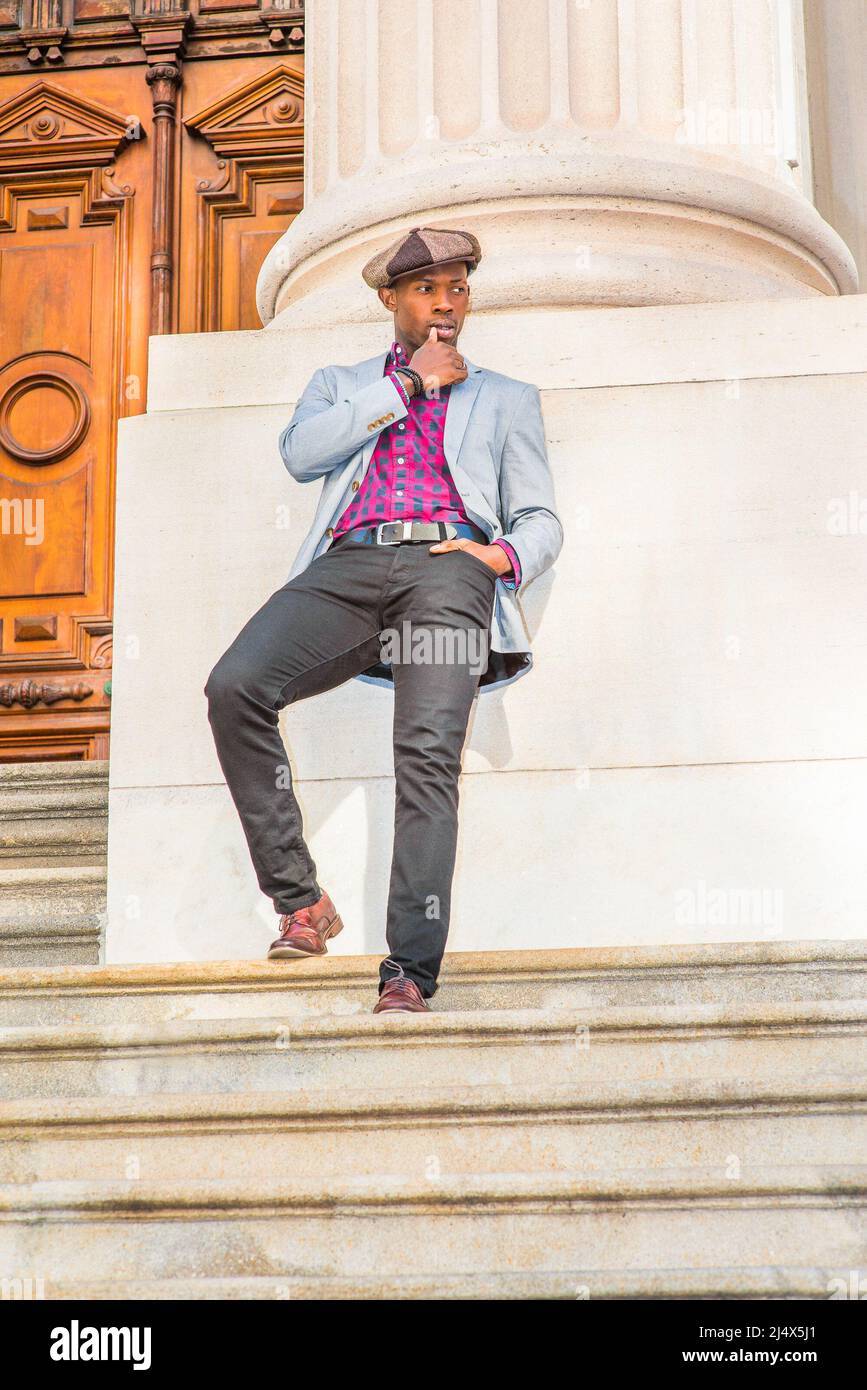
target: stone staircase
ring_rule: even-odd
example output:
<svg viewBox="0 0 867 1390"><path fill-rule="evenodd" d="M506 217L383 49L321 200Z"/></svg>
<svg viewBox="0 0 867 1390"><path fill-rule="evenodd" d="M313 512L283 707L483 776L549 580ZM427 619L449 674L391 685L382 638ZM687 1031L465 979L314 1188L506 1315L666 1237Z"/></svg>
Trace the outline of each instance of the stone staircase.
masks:
<svg viewBox="0 0 867 1390"><path fill-rule="evenodd" d="M867 942L824 942L450 954L431 1015L373 1016L378 957L285 963L251 962L0 970L0 1278L41 1281L47 1298L827 1298L867 1270Z"/></svg>
<svg viewBox="0 0 867 1390"><path fill-rule="evenodd" d="M60 761L39 763L0 764L0 966L95 965L99 962L106 897L106 854L108 798L108 761Z"/></svg>

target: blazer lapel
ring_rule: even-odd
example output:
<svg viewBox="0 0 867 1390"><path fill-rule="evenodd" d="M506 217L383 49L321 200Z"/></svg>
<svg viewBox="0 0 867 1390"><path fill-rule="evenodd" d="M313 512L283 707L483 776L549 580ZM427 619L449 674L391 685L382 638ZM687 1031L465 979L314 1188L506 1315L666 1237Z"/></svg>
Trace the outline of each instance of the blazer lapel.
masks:
<svg viewBox="0 0 867 1390"><path fill-rule="evenodd" d="M443 438L443 450L449 466L453 467L457 462L470 414L483 378L482 369L471 362L463 353L468 372L465 381L452 383L450 391Z"/></svg>
<svg viewBox="0 0 867 1390"><path fill-rule="evenodd" d="M443 452L451 468L457 461L468 420L483 379L483 370L462 353L468 370L467 378L463 381L453 383L450 391L443 438ZM356 380L359 388L369 385L382 377L388 354L387 350L356 365ZM374 436L363 446L362 457L363 467L366 469L379 436Z"/></svg>
<svg viewBox="0 0 867 1390"><path fill-rule="evenodd" d="M357 388L361 388L372 384L382 377L389 349L356 365L355 369ZM365 442L362 451L362 466L363 470L362 479L366 474L367 469L378 439L378 434L372 434L370 439Z"/></svg>

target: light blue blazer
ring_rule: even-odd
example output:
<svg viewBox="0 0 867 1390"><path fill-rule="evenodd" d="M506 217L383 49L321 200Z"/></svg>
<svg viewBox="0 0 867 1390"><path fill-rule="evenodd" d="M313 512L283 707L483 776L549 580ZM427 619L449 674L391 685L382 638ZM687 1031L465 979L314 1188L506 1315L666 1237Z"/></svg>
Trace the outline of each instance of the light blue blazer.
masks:
<svg viewBox="0 0 867 1390"><path fill-rule="evenodd" d="M530 671L534 660L520 601L523 590L554 563L563 545L563 528L556 510L538 387L475 365L462 353L468 369L467 379L451 385L443 441L447 463L469 519L484 529L489 543L501 536L515 548L521 565L521 585L515 590L498 578L490 630L488 667L480 681L479 692L502 688ZM324 481L313 522L296 555L287 579L294 578L330 546L332 529L364 480L380 431L410 414L399 391L384 373L387 351L352 366L333 365L315 370L279 440L280 454L290 474L298 482ZM393 690L390 664L379 662L356 677Z"/></svg>

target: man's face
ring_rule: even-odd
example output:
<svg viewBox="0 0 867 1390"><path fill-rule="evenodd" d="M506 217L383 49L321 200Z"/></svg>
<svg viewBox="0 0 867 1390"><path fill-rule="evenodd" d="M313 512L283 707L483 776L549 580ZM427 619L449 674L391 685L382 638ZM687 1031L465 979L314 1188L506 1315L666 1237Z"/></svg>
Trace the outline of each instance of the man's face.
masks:
<svg viewBox="0 0 867 1390"><path fill-rule="evenodd" d="M432 324L438 327L437 339L453 344L457 342L469 305L469 289L465 261L457 260L435 267L412 272L398 278L392 287L378 290L381 301L394 316L395 335L402 344L413 352L428 340Z"/></svg>

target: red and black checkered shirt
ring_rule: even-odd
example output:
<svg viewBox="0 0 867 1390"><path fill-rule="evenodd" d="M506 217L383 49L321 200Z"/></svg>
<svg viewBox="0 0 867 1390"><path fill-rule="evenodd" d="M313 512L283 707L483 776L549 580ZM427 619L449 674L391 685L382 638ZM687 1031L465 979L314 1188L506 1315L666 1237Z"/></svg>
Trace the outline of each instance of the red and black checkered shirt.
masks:
<svg viewBox="0 0 867 1390"><path fill-rule="evenodd" d="M446 385L436 396L408 395L395 368L408 362L400 343L394 341L386 358L383 374L390 377L407 406L408 416L380 431L364 480L352 502L347 506L334 527L335 538L352 528L408 518L430 521L470 522L455 485L443 450L443 436L451 387ZM520 584L520 565L515 549L504 540L498 538L494 543L500 545L509 557L512 569L499 577L512 590Z"/></svg>

